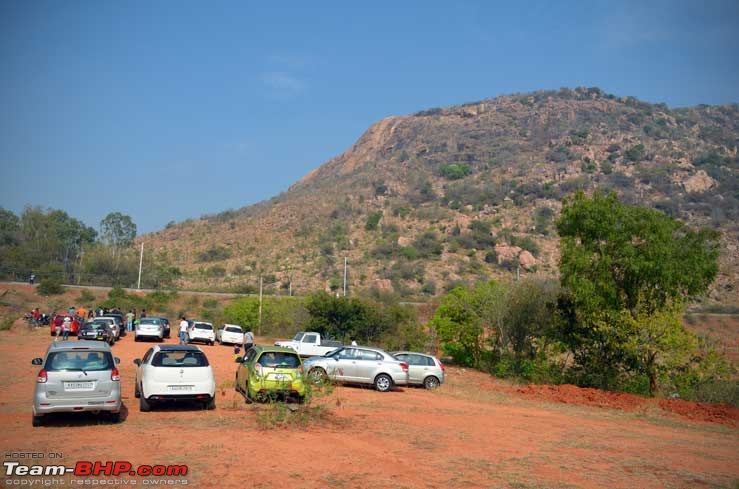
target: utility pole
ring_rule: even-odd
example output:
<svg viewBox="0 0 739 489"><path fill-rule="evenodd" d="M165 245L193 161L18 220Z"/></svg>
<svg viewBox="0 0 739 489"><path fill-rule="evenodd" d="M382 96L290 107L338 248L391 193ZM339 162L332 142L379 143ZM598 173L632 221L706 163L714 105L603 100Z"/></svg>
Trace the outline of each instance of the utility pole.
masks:
<svg viewBox="0 0 739 489"><path fill-rule="evenodd" d="M345 256L344 264L344 268L343 289L343 294L345 298L347 294L347 262L348 258L346 257Z"/></svg>
<svg viewBox="0 0 739 489"><path fill-rule="evenodd" d="M262 313L263 286L263 279L261 275L260 274L259 281L259 297L258 320L258 335L262 336L261 335Z"/></svg>
<svg viewBox="0 0 739 489"><path fill-rule="evenodd" d="M143 258L144 246L144 242L142 241L141 245L140 260L139 268L138 281L138 285L137 287L140 291L141 287L141 280L142 270Z"/></svg>

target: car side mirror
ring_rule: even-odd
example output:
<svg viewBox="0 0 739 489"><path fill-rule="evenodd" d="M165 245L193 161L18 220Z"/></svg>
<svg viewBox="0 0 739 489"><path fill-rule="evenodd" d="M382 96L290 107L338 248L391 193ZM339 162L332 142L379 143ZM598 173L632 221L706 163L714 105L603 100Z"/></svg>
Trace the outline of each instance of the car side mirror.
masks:
<svg viewBox="0 0 739 489"><path fill-rule="evenodd" d="M119 357L114 357L114 360L115 364L120 364L120 360L121 361Z"/></svg>
<svg viewBox="0 0 739 489"><path fill-rule="evenodd" d="M37 357L38 358L34 358L31 363L34 365L38 366L42 365L43 361L42 359Z"/></svg>
<svg viewBox="0 0 739 489"><path fill-rule="evenodd" d="M244 359L245 358L241 356L237 356L235 359L235 363L243 363Z"/></svg>
<svg viewBox="0 0 739 489"><path fill-rule="evenodd" d="M133 363L138 366L142 365L141 364L141 360L140 359L137 359L133 360Z"/></svg>

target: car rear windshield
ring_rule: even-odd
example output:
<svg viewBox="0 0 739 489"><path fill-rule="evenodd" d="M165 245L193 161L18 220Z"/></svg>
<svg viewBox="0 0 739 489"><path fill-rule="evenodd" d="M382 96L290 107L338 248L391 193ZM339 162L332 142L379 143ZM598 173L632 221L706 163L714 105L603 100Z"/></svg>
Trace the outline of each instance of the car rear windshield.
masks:
<svg viewBox="0 0 739 489"><path fill-rule="evenodd" d="M213 328L212 325L203 323L196 323L194 326L195 329L210 330L214 329Z"/></svg>
<svg viewBox="0 0 739 489"><path fill-rule="evenodd" d="M201 351L159 351L154 357L151 363L152 366L163 367L205 367L209 365L207 358Z"/></svg>
<svg viewBox="0 0 739 489"><path fill-rule="evenodd" d="M94 351L66 351L64 352L53 352L49 354L46 361L45 370L50 371L67 371L71 370L84 371L100 371L111 370L114 366L113 358L110 352Z"/></svg>
<svg viewBox="0 0 739 489"><path fill-rule="evenodd" d="M243 331L239 328L235 327L226 327L224 331L237 333L241 334L242 332Z"/></svg>
<svg viewBox="0 0 739 489"><path fill-rule="evenodd" d="M83 329L88 330L93 330L91 329L99 330L103 330L107 327L105 323L96 322L92 322L90 323L86 323L83 327Z"/></svg>
<svg viewBox="0 0 739 489"><path fill-rule="evenodd" d="M258 363L265 367L295 368L300 367L300 360L297 354L284 352L265 352L258 358Z"/></svg>
<svg viewBox="0 0 739 489"><path fill-rule="evenodd" d="M140 324L150 324L159 325L161 324L161 320L153 318L142 318L139 323Z"/></svg>

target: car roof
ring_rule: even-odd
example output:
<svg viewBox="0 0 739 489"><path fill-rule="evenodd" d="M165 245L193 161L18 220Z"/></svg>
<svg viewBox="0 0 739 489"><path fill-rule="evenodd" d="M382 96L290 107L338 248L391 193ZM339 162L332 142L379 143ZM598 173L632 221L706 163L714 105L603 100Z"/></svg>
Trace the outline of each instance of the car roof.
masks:
<svg viewBox="0 0 739 489"><path fill-rule="evenodd" d="M198 347L190 345L175 345L158 345L154 348L158 348L159 351L202 351Z"/></svg>
<svg viewBox="0 0 739 489"><path fill-rule="evenodd" d="M68 340L64 341L51 342L48 350L49 352L56 351L111 351L110 346L106 343L97 341L79 340L72 341Z"/></svg>
<svg viewBox="0 0 739 489"><path fill-rule="evenodd" d="M434 355L427 354L425 353L410 351L396 351L394 352L389 352L393 355L402 354L413 354L418 355L435 358Z"/></svg>
<svg viewBox="0 0 739 489"><path fill-rule="evenodd" d="M297 354L297 352L293 349L285 347L271 346L254 346L253 349L259 353L269 352L280 353L288 353Z"/></svg>

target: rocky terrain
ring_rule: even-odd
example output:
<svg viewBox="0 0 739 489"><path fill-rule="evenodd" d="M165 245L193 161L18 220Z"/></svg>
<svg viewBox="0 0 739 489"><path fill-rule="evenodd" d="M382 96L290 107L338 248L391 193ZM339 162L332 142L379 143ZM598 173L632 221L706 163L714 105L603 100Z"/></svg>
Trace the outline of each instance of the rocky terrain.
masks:
<svg viewBox="0 0 739 489"><path fill-rule="evenodd" d="M453 107L428 109L408 116L389 117L372 125L350 149L313 170L281 195L252 206L174 224L142 238L183 272L182 285L255 292L261 276L269 292L287 293L342 288L344 257L348 262L348 284L351 290L376 288L415 298L438 295L456 284L519 274L556 275L558 237L554 225L564 196L578 189L616 191L624 202L654 207L693 225L721 229L724 242L720 276L707 301L738 305L739 181L739 107L735 105L678 108L610 95L592 87L503 96Z"/></svg>

